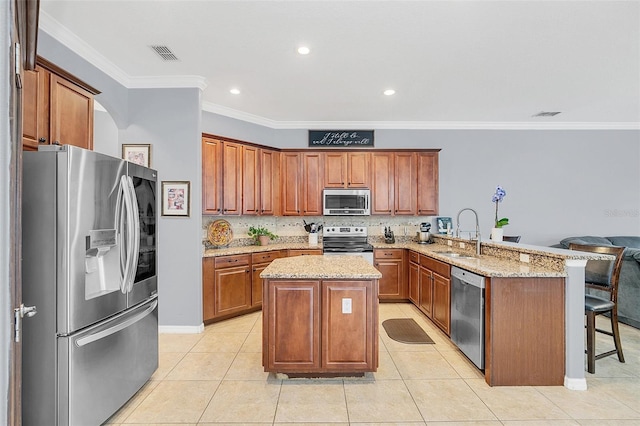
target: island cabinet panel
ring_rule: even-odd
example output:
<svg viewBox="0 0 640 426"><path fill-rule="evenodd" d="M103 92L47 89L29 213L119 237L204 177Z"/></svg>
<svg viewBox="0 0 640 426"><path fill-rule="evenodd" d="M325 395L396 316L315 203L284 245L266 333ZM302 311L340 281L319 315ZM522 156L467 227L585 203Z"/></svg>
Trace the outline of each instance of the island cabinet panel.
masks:
<svg viewBox="0 0 640 426"><path fill-rule="evenodd" d="M260 277L260 273L275 259L287 256L287 250L277 250L268 252L254 253L252 255L252 277L251 284L252 288L251 295L252 300L250 305L253 307L260 307L262 304L263 295L262 297L263 289L262 280Z"/></svg>
<svg viewBox="0 0 640 426"><path fill-rule="evenodd" d="M376 372L378 365L378 318L377 279L331 279L319 280L311 278L303 280L282 278L264 280L263 323L263 364L265 371L283 373L291 375L338 375L348 373Z"/></svg>
<svg viewBox="0 0 640 426"><path fill-rule="evenodd" d="M544 386L563 385L565 370L565 278L501 278L492 277L487 284L485 296L486 303L485 356L485 381L492 386Z"/></svg>
<svg viewBox="0 0 640 426"><path fill-rule="evenodd" d="M267 311L263 316L263 326L266 331L267 339L263 339L263 361L266 371L297 371L301 372L316 371L321 368L321 361L320 328L321 324L320 311L320 281L307 280L303 281L287 280L271 281L268 287Z"/></svg>
<svg viewBox="0 0 640 426"><path fill-rule="evenodd" d="M322 287L322 367L327 369L353 371L368 370L373 365L377 364L375 357L377 353L374 349L377 343L378 336L373 334L373 325L375 316L373 298L374 294L371 281L324 281Z"/></svg>
<svg viewBox="0 0 640 426"><path fill-rule="evenodd" d="M383 300L386 299L406 299L407 295L407 286L404 257L405 249L376 249L374 252L374 266L382 273L382 277L379 281L379 298Z"/></svg>

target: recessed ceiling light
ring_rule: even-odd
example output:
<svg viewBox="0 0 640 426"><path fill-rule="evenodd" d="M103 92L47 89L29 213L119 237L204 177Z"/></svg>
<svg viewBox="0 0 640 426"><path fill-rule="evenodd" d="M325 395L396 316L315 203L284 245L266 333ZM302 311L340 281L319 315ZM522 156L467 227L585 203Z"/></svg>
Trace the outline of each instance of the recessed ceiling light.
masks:
<svg viewBox="0 0 640 426"><path fill-rule="evenodd" d="M383 93L385 94L383 95L389 96L394 95L396 93L394 89L386 89Z"/></svg>
<svg viewBox="0 0 640 426"><path fill-rule="evenodd" d="M305 46L302 46L297 49L297 50L300 55L306 55L310 53L310 49L309 48Z"/></svg>
<svg viewBox="0 0 640 426"><path fill-rule="evenodd" d="M231 90L230 88L230 93L236 95L240 94L240 90L237 88L232 88Z"/></svg>

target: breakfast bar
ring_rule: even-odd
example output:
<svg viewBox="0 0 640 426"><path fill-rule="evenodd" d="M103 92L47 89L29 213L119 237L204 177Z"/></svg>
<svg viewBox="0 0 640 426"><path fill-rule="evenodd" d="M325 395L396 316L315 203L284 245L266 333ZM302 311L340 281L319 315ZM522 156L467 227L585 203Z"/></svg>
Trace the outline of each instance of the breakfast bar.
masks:
<svg viewBox="0 0 640 426"><path fill-rule="evenodd" d="M266 372L284 373L290 377L353 376L376 371L378 366L378 280L383 275L360 256L321 256L299 256L274 260L260 275L263 280L263 365Z"/></svg>

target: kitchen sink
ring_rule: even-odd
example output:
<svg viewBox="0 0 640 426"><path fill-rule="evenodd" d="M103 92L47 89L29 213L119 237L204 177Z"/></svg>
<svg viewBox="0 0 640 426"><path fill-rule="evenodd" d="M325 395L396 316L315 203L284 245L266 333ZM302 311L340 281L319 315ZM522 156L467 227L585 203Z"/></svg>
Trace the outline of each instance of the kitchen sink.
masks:
<svg viewBox="0 0 640 426"><path fill-rule="evenodd" d="M448 257L452 258L465 259L472 259L476 257L472 255L462 254L450 251L435 251L434 253L442 255Z"/></svg>

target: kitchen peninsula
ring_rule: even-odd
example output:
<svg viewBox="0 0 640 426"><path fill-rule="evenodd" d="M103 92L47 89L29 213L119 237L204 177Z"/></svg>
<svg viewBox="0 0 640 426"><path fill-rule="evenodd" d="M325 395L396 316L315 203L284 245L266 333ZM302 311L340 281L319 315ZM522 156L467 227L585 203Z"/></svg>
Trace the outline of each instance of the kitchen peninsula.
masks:
<svg viewBox="0 0 640 426"><path fill-rule="evenodd" d="M362 375L366 372L376 372L378 365L378 280L383 275L360 256L327 256L317 255L275 259L260 275L263 280L263 365L266 372L284 373L290 376Z"/></svg>

